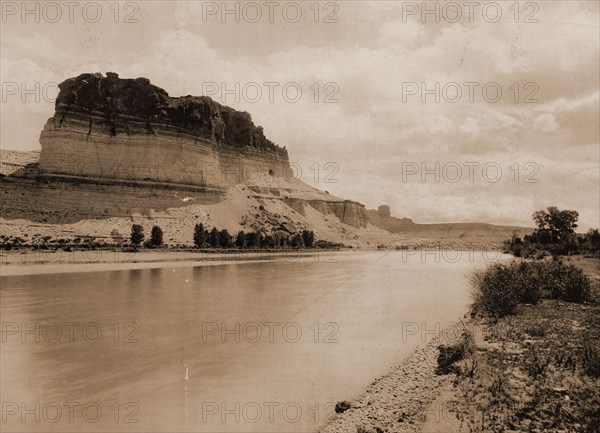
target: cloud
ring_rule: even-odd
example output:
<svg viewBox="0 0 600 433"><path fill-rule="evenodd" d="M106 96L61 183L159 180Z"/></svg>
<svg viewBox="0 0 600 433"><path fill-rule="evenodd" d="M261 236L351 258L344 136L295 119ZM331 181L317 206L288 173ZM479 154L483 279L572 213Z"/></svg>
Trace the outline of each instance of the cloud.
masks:
<svg viewBox="0 0 600 433"><path fill-rule="evenodd" d="M481 19L423 24L418 18L403 20L396 2L340 2L336 24L315 23L307 8L302 22L221 23L220 18L203 22L198 2L143 3L136 24L113 23L58 25L12 22L2 26L2 82L54 83L83 72L116 71L123 77L145 76L172 95L201 94L207 81L231 88L257 82L264 94L256 103L244 97L213 95L220 102L251 113L256 123L263 125L267 136L290 151L291 158L305 166L334 160L340 167L340 183L324 188L337 195L362 201L373 207L385 200L396 207L399 217L408 211L417 220L443 219L444 215L468 220L470 215L492 221L508 217L518 207L524 224L544 197L551 197L556 206L578 205L586 209L581 218L598 221L598 183L591 173L598 170L599 110L598 4L594 2L540 2L536 25L517 22L509 15L494 25ZM440 161L500 161L509 174L512 163L537 162L546 180L520 189L502 182L503 188L484 185L417 184L407 188L399 168L407 161L434 163ZM2 105L1 147L27 150L39 148L39 132L53 111L52 101L24 102L15 94ZM441 92L448 83L456 83L463 92L458 101L449 102L444 94L428 95L424 103L419 90L435 88L437 82ZM285 100L280 90L290 82L302 88L302 98L293 104ZM487 101L482 89L491 82L500 86L503 95L498 102ZM279 82L274 101L268 101L265 82ZM403 98L407 82L419 86L418 94ZM478 83L470 101L468 82ZM564 161L576 163L565 171ZM323 102L331 94L335 103Z"/></svg>

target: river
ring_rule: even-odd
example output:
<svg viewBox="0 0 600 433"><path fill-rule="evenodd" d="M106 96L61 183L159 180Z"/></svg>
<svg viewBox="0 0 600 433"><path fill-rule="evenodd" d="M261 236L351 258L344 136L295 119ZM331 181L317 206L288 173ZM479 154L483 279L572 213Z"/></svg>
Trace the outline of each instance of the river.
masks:
<svg viewBox="0 0 600 433"><path fill-rule="evenodd" d="M444 328L464 316L468 303L468 273L497 258L494 253L397 251L323 255L295 260L94 272L11 276L0 278L0 311L2 323L1 372L2 427L6 431L233 432L314 432L332 411L334 402L358 395L362 389Z"/></svg>

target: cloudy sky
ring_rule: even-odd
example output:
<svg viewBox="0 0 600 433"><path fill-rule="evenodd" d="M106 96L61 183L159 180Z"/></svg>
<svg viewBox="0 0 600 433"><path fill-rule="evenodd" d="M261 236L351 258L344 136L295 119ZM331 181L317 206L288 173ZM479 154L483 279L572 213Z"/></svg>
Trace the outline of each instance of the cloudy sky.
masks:
<svg viewBox="0 0 600 433"><path fill-rule="evenodd" d="M96 2L30 2L25 12L21 2L2 2L1 45L1 148L37 151L40 130L52 112L57 83L84 72L117 72L122 78L146 77L173 96L209 94L217 101L252 114L254 120L276 144L287 147L292 160L305 181L341 197L359 201L371 208L387 203L396 217L411 217L418 222L471 221L531 225L530 213L550 205L579 210L581 229L599 225L600 192L599 163L599 2L575 1L503 2L482 2L476 7L464 2L428 2L424 11L422 2L381 1L339 2L159 2Z"/></svg>

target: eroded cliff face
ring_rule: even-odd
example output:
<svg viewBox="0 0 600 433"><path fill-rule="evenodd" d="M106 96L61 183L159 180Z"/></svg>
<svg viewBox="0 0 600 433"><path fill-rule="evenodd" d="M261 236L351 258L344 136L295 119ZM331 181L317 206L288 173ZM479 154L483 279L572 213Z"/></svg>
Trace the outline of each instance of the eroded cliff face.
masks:
<svg viewBox="0 0 600 433"><path fill-rule="evenodd" d="M308 186L294 178L289 162L287 150L276 145L265 137L262 127L254 125L250 115L219 104L208 97L171 97L162 89L153 85L146 78L122 79L113 73L108 73L106 77L100 74L84 74L61 83L54 114L47 122L40 136L41 150L39 169L44 177L76 178L77 182L96 183L110 189L113 184L123 188L145 188L165 190L186 188L206 197L194 197L201 202L213 202L223 198L228 189L238 184L248 185L256 198L280 200L303 216L308 205L325 215L334 214L344 223L358 228L367 226L368 219L363 205L349 200L344 200ZM110 205L102 209L103 215L110 215Z"/></svg>
<svg viewBox="0 0 600 433"><path fill-rule="evenodd" d="M368 220L364 205L350 200L338 201L316 200L310 200L306 202L323 214L334 214L344 223L356 227L366 227Z"/></svg>
<svg viewBox="0 0 600 433"><path fill-rule="evenodd" d="M112 72L105 77L100 74L84 74L61 83L53 117L48 120L40 137L41 148L40 167L45 173L127 180L145 180L205 187L224 188L250 180L258 176L287 176L291 172L286 149L277 146L265 137L261 127L254 125L250 115L221 105L206 97L187 96L173 99L164 90L153 85L145 78L122 79Z"/></svg>

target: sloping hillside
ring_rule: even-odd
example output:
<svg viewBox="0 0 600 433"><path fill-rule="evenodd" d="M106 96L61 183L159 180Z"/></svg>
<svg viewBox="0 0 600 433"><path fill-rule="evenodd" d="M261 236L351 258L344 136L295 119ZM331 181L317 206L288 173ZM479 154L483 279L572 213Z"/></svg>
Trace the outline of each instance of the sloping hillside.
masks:
<svg viewBox="0 0 600 433"><path fill-rule="evenodd" d="M505 226L482 223L448 223L422 224L414 223L410 218L400 218L392 217L388 206L383 205L377 210L366 210L369 222L375 226L394 234L399 235L403 238L419 238L433 241L437 240L444 241L462 241L475 244L484 244L500 246L504 240L508 239L515 233L521 236L532 231L532 228L513 226Z"/></svg>

